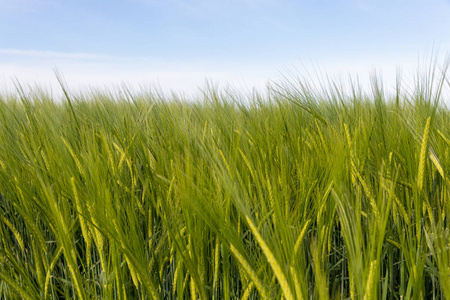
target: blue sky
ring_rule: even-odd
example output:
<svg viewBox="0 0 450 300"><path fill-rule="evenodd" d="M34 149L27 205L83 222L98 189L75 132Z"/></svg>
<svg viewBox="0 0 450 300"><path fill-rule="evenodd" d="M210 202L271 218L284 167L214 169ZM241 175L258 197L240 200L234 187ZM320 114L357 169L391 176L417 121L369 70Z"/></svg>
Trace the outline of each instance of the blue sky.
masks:
<svg viewBox="0 0 450 300"><path fill-rule="evenodd" d="M302 72L303 65L316 64L328 72L368 74L374 67L393 74L396 66L408 67L417 63L417 58L435 48L443 54L450 50L450 0L411 1L395 0L344 0L340 1L314 0L296 1L276 0L125 0L121 1L51 0L0 0L0 87L15 78L25 83L51 85L55 82L54 67L58 68L64 75L69 85L77 86L92 85L106 85L123 82L133 83L158 84L163 87L190 91L202 86L206 78L222 83L242 84L248 87L262 87L267 80L275 80L288 69Z"/></svg>

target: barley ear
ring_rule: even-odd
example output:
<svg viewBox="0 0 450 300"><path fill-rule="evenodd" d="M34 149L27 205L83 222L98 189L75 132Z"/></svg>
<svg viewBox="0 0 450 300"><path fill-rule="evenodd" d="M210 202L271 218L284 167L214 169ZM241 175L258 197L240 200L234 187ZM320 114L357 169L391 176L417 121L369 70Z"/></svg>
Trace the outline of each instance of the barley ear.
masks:
<svg viewBox="0 0 450 300"><path fill-rule="evenodd" d="M278 280L286 300L291 300L295 299L287 278L275 256L258 231L254 223L248 215L246 218L247 222L255 238L259 244L271 267L275 275Z"/></svg>
<svg viewBox="0 0 450 300"><path fill-rule="evenodd" d="M429 132L431 120L430 116L427 120L423 135L421 148L420 153L420 157L418 171L417 181L417 185L419 192L421 192L423 188L424 173L426 156L428 144Z"/></svg>

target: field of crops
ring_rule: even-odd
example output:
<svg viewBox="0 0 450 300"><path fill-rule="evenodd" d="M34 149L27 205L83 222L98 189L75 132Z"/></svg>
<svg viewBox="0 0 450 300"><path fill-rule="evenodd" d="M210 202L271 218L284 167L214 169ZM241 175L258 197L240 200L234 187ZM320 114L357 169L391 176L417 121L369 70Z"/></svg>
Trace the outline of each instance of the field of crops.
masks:
<svg viewBox="0 0 450 300"><path fill-rule="evenodd" d="M391 299L450 299L450 113L440 92L450 86L439 68L404 88L398 82L396 94L386 95L375 80L369 94L355 87L347 92L336 84L318 90L299 81L275 85L265 96L254 94L245 100L237 93L209 89L196 101L184 101L149 93L92 93L70 95L60 103L42 94L18 90L17 96L0 96L0 299Z"/></svg>

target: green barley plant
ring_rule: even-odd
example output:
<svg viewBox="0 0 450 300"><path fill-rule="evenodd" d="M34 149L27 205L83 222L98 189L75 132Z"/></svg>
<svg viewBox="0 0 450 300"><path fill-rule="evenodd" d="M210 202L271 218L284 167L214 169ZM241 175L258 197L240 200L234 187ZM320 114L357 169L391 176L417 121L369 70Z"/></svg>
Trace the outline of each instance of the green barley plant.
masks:
<svg viewBox="0 0 450 300"><path fill-rule="evenodd" d="M17 84L17 94L0 95L0 299L425 299L450 299L450 229L448 219L450 212L450 111L446 105L450 83L446 76L449 60L434 66L407 89L399 78L393 94L386 91L379 76L372 76L371 92L364 91L354 80L349 85L328 81L318 87L302 79L288 79L270 84L266 93L246 95L232 90L222 90L209 86L193 101L157 92L133 92L129 90L71 93L60 80L65 98L61 101L41 91L28 90Z"/></svg>

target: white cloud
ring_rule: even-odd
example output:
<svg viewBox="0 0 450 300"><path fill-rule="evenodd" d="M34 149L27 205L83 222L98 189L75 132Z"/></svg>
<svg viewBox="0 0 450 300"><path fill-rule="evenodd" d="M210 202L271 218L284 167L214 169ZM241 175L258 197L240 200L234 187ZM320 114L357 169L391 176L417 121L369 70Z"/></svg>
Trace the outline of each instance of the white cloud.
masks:
<svg viewBox="0 0 450 300"><path fill-rule="evenodd" d="M125 57L121 57L101 54L88 53L84 53L80 52L81 53L63 52L51 51L29 50L15 49L5 48L0 48L0 54L18 56L23 56L35 58L43 58L64 59L87 60L110 60L112 59L117 60L122 59L126 59Z"/></svg>
<svg viewBox="0 0 450 300"><path fill-rule="evenodd" d="M273 77L267 71L253 70L238 72L234 70L222 68L212 68L197 67L191 64L177 65L178 66L168 64L146 69L146 67L132 66L128 64L102 63L94 63L74 61L66 62L55 66L62 75L70 91L82 91L94 88L112 88L119 87L124 83L131 88L138 90L142 88L157 88L164 92L174 92L186 95L198 95L201 88L205 87L206 80L210 80L222 87L229 85L243 91L249 91L254 87L263 91L267 81ZM14 91L16 81L25 86L38 86L59 94L61 90L55 74L55 67L37 63L0 62L0 91Z"/></svg>
<svg viewBox="0 0 450 300"><path fill-rule="evenodd" d="M45 3L41 0L13 0L15 1L7 0L0 0L0 15L7 15L16 12L24 12L32 10L36 6L44 4ZM50 2L50 0L46 0L46 2Z"/></svg>
<svg viewBox="0 0 450 300"><path fill-rule="evenodd" d="M389 57L385 55L377 57L361 55L360 57L323 59L316 61L298 61L274 63L262 63L258 65L238 64L226 64L219 62L206 62L158 61L147 58L130 58L99 54L10 49L0 49L0 75L0 92L7 90L14 90L14 84L15 80L24 85L38 85L59 92L60 88L55 74L55 67L63 75L70 90L84 90L88 88L101 88L116 87L124 83L137 88L144 87L157 87L165 91L174 91L190 95L197 94L205 85L206 80L210 80L221 87L228 85L245 92L254 88L264 92L268 80L282 81L283 75L304 76L309 73L312 77L316 77L318 71L332 79L342 78L346 82L348 75L359 76L360 81L367 90L370 84L370 73L375 70L382 72L381 76L387 89L392 89L395 84L397 66L402 68L405 79L410 78L416 73L418 61L427 62L416 55L412 54L400 56L393 54Z"/></svg>
<svg viewBox="0 0 450 300"><path fill-rule="evenodd" d="M122 57L105 54L87 53L80 53L0 48L0 91L13 88L15 80L25 85L37 85L55 90L59 88L55 73L55 68L63 75L69 87L74 90L83 90L87 88L107 87L116 86L122 83L138 86L157 86L167 91L171 90L190 94L197 93L205 84L205 80L212 80L222 86L228 84L244 89L250 89L254 87L263 89L267 81L276 76L276 70L268 65L262 66L236 65L225 64L221 62L183 61L165 61L148 57Z"/></svg>

